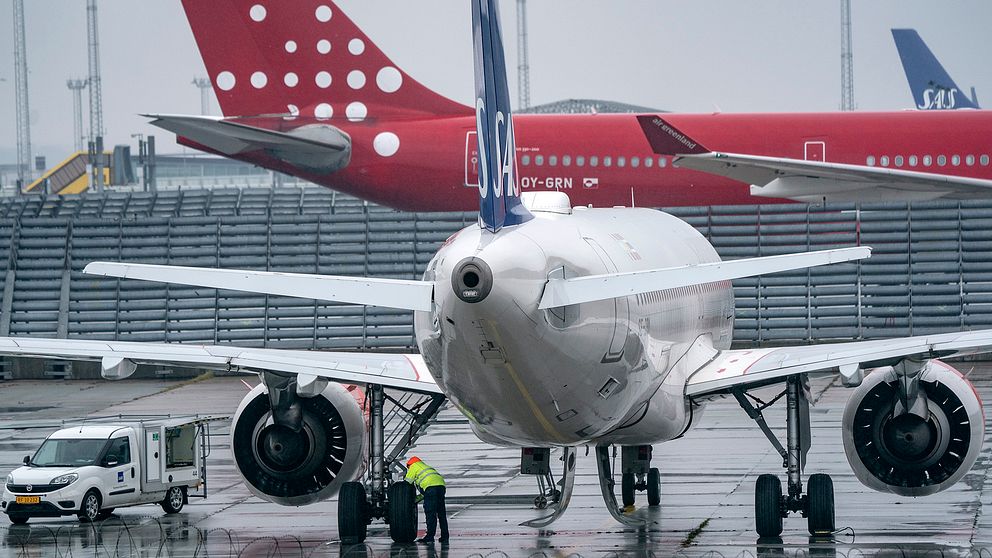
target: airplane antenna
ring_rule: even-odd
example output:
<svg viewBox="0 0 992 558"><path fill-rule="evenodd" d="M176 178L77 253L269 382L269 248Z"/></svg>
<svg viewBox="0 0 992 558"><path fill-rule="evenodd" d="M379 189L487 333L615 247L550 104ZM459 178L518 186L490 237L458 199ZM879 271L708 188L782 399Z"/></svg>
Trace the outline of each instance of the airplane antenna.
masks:
<svg viewBox="0 0 992 558"><path fill-rule="evenodd" d="M855 109L854 98L853 57L852 41L851 8L850 0L841 0L841 111L851 111Z"/></svg>
<svg viewBox="0 0 992 558"><path fill-rule="evenodd" d="M526 0L517 0L517 39L518 61L518 110L527 109L530 105L529 65L528 58L528 45L526 11Z"/></svg>
<svg viewBox="0 0 992 558"><path fill-rule="evenodd" d="M24 14L24 0L14 0L13 4L14 20L14 40L16 104L17 162L17 179L20 189L27 185L31 167L31 146L28 93L26 49Z"/></svg>

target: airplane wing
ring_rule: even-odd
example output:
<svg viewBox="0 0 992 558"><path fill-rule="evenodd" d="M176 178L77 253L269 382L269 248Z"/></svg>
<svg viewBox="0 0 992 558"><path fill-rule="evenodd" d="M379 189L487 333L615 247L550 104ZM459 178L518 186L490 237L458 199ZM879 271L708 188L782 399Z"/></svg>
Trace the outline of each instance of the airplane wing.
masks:
<svg viewBox="0 0 992 558"><path fill-rule="evenodd" d="M723 350L689 377L686 388L686 396L699 397L723 394L737 387L756 387L777 382L788 376L800 373L827 373L839 368L841 376L852 377L860 370L891 365L906 357L917 355L933 358L944 358L992 352L992 329L970 331L892 339L761 349Z"/></svg>
<svg viewBox="0 0 992 558"><path fill-rule="evenodd" d="M755 196L790 199L805 202L820 202L825 198L829 201L877 201L896 198L908 201L926 200L939 198L960 199L987 197L992 191L992 180L979 179L886 167L879 167L729 153L709 152L710 153L681 155L673 160L675 166L723 176L752 185L751 194Z"/></svg>
<svg viewBox="0 0 992 558"><path fill-rule="evenodd" d="M317 377L343 383L370 384L430 394L442 393L419 354L354 353L246 348L230 346L151 343L17 337L0 337L0 355L50 358L67 360L102 361L104 377L110 379L124 378L131 373L135 364L163 364L205 369L254 373L267 371L298 375L301 381Z"/></svg>

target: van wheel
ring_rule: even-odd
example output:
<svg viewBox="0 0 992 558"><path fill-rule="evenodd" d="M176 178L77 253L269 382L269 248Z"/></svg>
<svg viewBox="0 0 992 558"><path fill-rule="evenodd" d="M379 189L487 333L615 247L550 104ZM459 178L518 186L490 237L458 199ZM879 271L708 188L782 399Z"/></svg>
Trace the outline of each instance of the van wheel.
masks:
<svg viewBox="0 0 992 558"><path fill-rule="evenodd" d="M22 525L27 523L30 517L26 515L10 515L9 518L10 522L15 525Z"/></svg>
<svg viewBox="0 0 992 558"><path fill-rule="evenodd" d="M101 501L99 494L95 489L92 489L84 495L79 513L77 515L81 522L91 522L95 521L99 518Z"/></svg>
<svg viewBox="0 0 992 558"><path fill-rule="evenodd" d="M107 508L100 511L97 518L99 520L103 520L111 517L115 509L116 508Z"/></svg>
<svg viewBox="0 0 992 558"><path fill-rule="evenodd" d="M184 487L174 486L168 489L165 499L161 503L161 505L166 514L175 514L182 510L186 499L186 495Z"/></svg>

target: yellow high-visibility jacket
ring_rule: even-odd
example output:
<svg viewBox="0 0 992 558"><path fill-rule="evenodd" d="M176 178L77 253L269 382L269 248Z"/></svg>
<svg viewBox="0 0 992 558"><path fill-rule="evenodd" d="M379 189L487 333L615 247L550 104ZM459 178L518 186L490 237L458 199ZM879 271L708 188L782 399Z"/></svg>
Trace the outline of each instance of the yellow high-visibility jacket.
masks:
<svg viewBox="0 0 992 558"><path fill-rule="evenodd" d="M405 477L406 481L412 483L422 491L433 486L445 486L444 478L433 468L422 461L419 461L414 463L409 467Z"/></svg>

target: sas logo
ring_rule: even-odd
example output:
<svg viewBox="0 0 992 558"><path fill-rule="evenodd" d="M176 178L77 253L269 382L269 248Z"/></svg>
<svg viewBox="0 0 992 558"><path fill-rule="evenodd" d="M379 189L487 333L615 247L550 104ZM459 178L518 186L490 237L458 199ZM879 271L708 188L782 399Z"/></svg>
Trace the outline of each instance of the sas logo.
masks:
<svg viewBox="0 0 992 558"><path fill-rule="evenodd" d="M583 178L583 187L587 189L597 189L599 184L598 178Z"/></svg>
<svg viewBox="0 0 992 558"><path fill-rule="evenodd" d="M119 483L123 483L125 479L125 476L123 471L119 471L117 474L117 482Z"/></svg>
<svg viewBox="0 0 992 558"><path fill-rule="evenodd" d="M955 88L946 88L937 86L933 86L923 91L923 103L918 105L919 109L927 110L936 109L953 109L957 106L955 96L959 91Z"/></svg>

